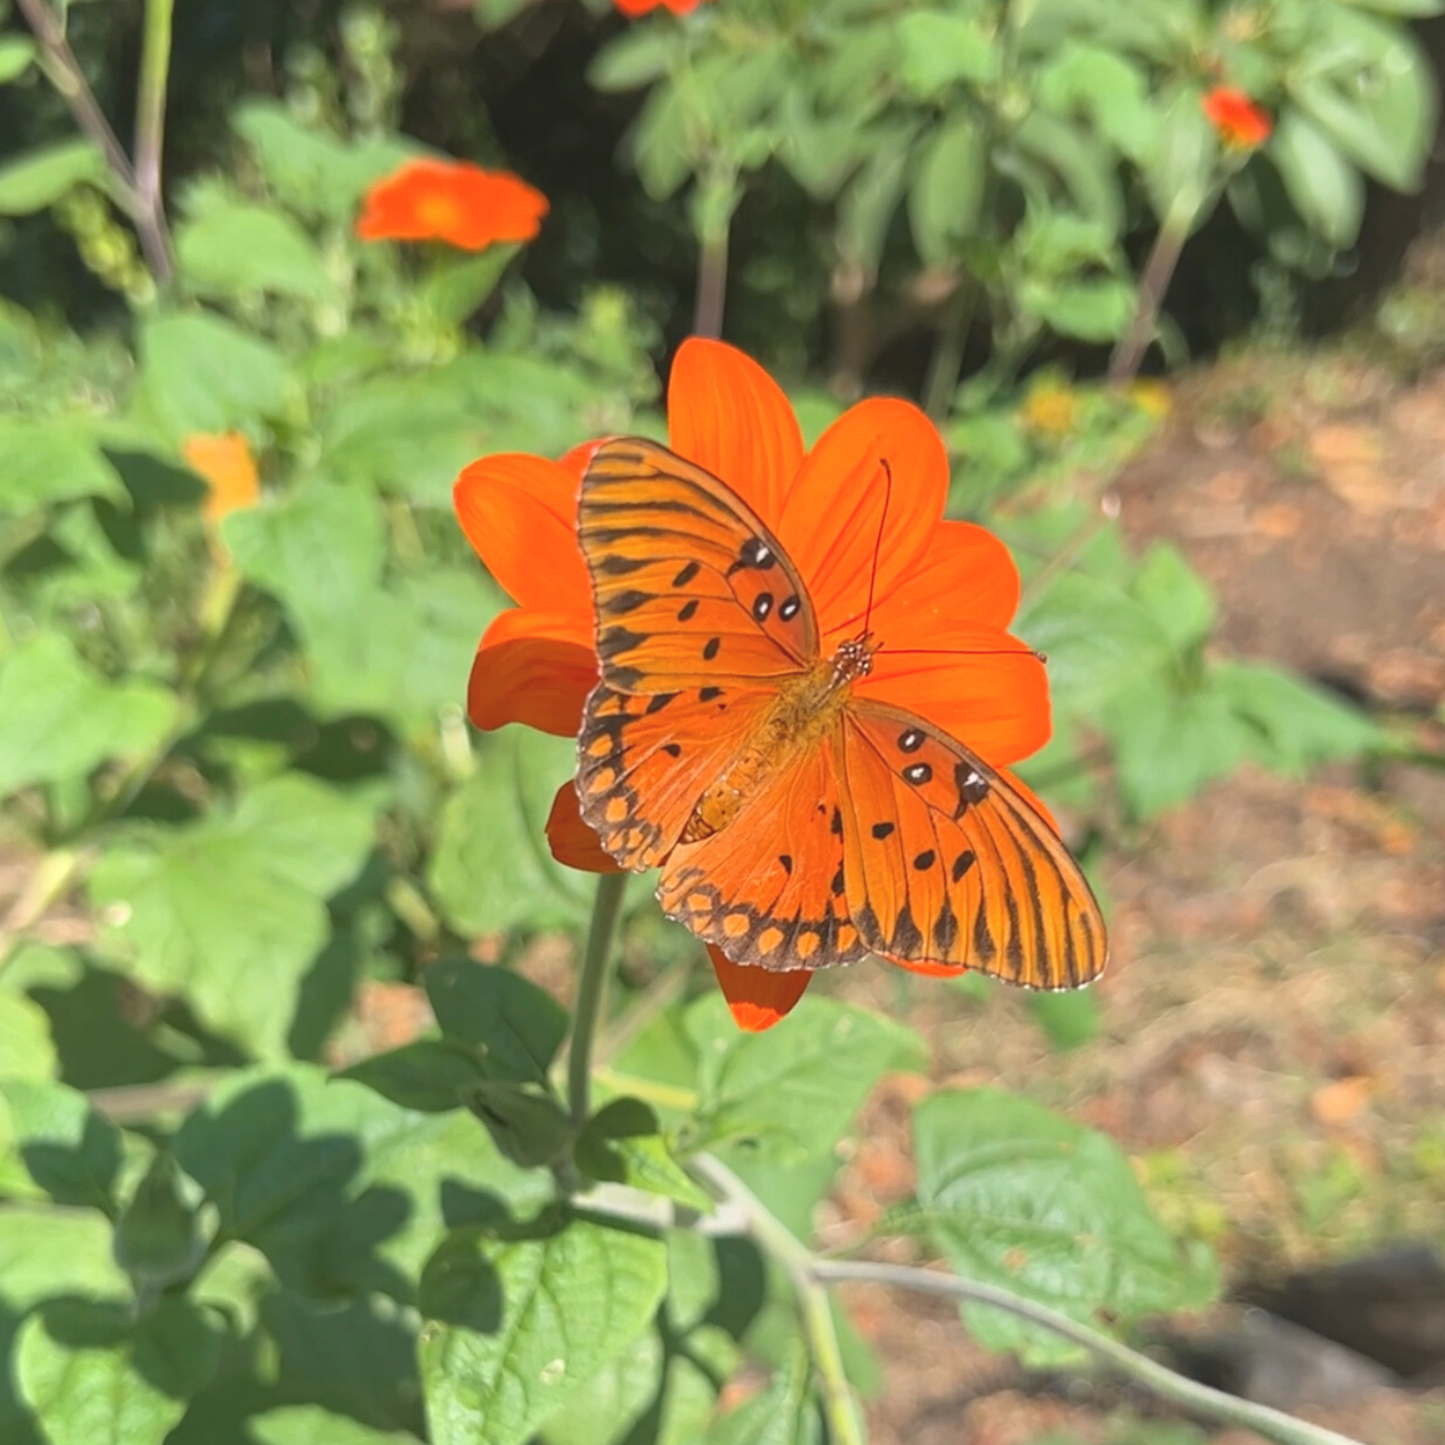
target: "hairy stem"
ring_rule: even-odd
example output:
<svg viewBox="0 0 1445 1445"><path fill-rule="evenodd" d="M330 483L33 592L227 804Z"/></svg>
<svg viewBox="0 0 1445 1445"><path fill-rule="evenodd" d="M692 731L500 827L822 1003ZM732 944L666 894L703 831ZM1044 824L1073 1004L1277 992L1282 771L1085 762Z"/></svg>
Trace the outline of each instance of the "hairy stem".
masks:
<svg viewBox="0 0 1445 1445"><path fill-rule="evenodd" d="M161 160L163 147L165 110L170 60L174 0L146 0L144 29L138 97L135 148L135 170L139 207L135 221L143 250L158 285L169 283L174 270L161 193Z"/></svg>
<svg viewBox="0 0 1445 1445"><path fill-rule="evenodd" d="M580 1127L589 1116L593 1044L603 1012L614 938L621 910L627 875L623 873L599 875L578 987L567 1067L569 1112L574 1123Z"/></svg>
<svg viewBox="0 0 1445 1445"><path fill-rule="evenodd" d="M1051 1309L997 1287L929 1269L885 1263L813 1260L809 1270L819 1283L868 1282L993 1306L1083 1347L1100 1360L1179 1407L1252 1430L1278 1445L1361 1445L1357 1440L1191 1380L1104 1334Z"/></svg>
<svg viewBox="0 0 1445 1445"><path fill-rule="evenodd" d="M1162 223L1152 247L1139 283L1134 312L1128 328L1116 347L1110 361L1107 377L1110 386L1119 387L1135 378L1154 333L1163 300L1200 206L1200 198L1188 190L1180 193Z"/></svg>
<svg viewBox="0 0 1445 1445"><path fill-rule="evenodd" d="M746 1232L787 1270L797 1292L803 1324L817 1376L832 1445L865 1445L861 1422L845 1372L827 1290L815 1272L816 1258L762 1203L730 1169L714 1156L703 1154L690 1160L695 1172L732 1206Z"/></svg>

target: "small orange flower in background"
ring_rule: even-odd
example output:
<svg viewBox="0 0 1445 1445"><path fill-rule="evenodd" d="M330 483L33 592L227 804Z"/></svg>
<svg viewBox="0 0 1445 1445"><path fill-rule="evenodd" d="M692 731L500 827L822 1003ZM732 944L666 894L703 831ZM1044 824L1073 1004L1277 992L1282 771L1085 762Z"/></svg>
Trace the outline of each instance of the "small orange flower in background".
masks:
<svg viewBox="0 0 1445 1445"><path fill-rule="evenodd" d="M215 524L231 511L253 506L260 500L260 484L257 466L246 437L237 431L220 434L196 434L187 438L181 450L186 463L207 482L209 492L204 509L207 520Z"/></svg>
<svg viewBox="0 0 1445 1445"><path fill-rule="evenodd" d="M1207 92L1201 102L1206 116L1215 129L1226 148L1235 150L1252 149L1264 143L1273 131L1273 121L1268 112L1253 102L1247 94L1237 88L1218 86Z"/></svg>
<svg viewBox="0 0 1445 1445"><path fill-rule="evenodd" d="M464 250L479 251L495 243L526 242L535 237L550 206L546 196L508 172L491 172L466 162L420 159L406 163L370 187L355 232L363 240L440 241Z"/></svg>
<svg viewBox="0 0 1445 1445"><path fill-rule="evenodd" d="M788 398L761 367L727 344L692 339L676 355L668 392L670 447L723 481L754 509L786 550L812 595L824 654L857 631L874 587L870 627L890 642L853 686L858 695L907 708L966 744L996 768L1034 753L1049 736L1047 682L1041 661L1004 631L1018 604L1019 576L1004 546L980 526L942 519L949 478L946 452L937 431L917 407L899 400L869 399L849 409L807 452ZM561 736L578 734L585 702L599 675L592 587L576 531L580 482L597 444L593 442L555 462L520 453L485 457L463 470L453 494L461 526L497 582L519 605L498 615L482 639L467 689L470 718L482 730L519 722ZM805 990L811 973L738 965L709 944L708 951L737 1023L748 1030L767 1028L787 1013ZM546 831L558 861L589 871L617 870L580 814L574 783L568 779L556 796ZM892 478L889 506L879 536L880 457L887 457ZM917 972L959 972L919 963Z"/></svg>
<svg viewBox="0 0 1445 1445"><path fill-rule="evenodd" d="M704 0L613 0L616 9L630 18L636 18L660 8L664 8L676 15L686 14L698 7Z"/></svg>

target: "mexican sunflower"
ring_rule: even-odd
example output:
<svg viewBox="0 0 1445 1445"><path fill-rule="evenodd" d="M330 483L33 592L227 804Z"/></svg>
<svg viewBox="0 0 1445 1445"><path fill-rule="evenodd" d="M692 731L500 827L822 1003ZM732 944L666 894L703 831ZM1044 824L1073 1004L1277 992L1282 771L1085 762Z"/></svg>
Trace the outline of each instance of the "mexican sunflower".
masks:
<svg viewBox="0 0 1445 1445"><path fill-rule="evenodd" d="M215 524L231 511L256 505L260 498L260 480L256 462L246 437L238 431L218 434L192 434L185 441L181 451L186 463L206 482L208 490L204 511L207 520Z"/></svg>
<svg viewBox="0 0 1445 1445"><path fill-rule="evenodd" d="M1206 116L1215 129L1225 147L1232 150L1254 149L1268 139L1274 127L1268 112L1253 102L1247 94L1237 88L1218 86L1208 91L1200 100Z"/></svg>
<svg viewBox="0 0 1445 1445"><path fill-rule="evenodd" d="M676 355L668 391L669 446L722 480L756 511L791 557L815 602L823 655L857 634L872 592L871 630L886 641L855 692L917 712L998 768L1036 751L1049 735L1047 681L1040 659L1005 631L1019 601L1019 576L1004 546L982 527L942 518L950 471L937 429L916 406L900 400L868 399L849 409L808 451L784 392L755 362L723 343L692 339ZM482 730L519 722L559 736L578 733L585 700L598 679L593 595L577 532L580 482L597 442L555 461L518 453L486 457L465 468L453 493L462 528L490 571L518 606L500 613L482 639L470 676L468 702L471 719ZM797 1003L811 974L735 964L708 945L719 982L742 1028L766 1029ZM617 868L580 815L573 781L558 791L546 829L552 852L564 865L599 872ZM926 964L904 964L921 972L958 972Z"/></svg>
<svg viewBox="0 0 1445 1445"><path fill-rule="evenodd" d="M513 174L485 170L469 163L425 158L407 162L370 186L355 231L362 240L436 240L464 250L479 251L499 242L526 242L535 237L549 208L548 198Z"/></svg>
<svg viewBox="0 0 1445 1445"><path fill-rule="evenodd" d="M703 0L613 0L616 9L630 18L636 18L660 8L664 8L677 15L685 14L697 8Z"/></svg>

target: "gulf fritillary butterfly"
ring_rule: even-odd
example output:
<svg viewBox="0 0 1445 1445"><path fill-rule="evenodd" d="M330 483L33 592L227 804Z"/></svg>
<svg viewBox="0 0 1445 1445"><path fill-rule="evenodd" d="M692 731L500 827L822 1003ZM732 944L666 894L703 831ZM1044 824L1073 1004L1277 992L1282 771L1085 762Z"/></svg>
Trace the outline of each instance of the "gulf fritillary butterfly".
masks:
<svg viewBox="0 0 1445 1445"><path fill-rule="evenodd" d="M602 444L583 475L578 532L593 584L601 676L583 710L577 782L581 813L613 858L628 870L662 867L658 896L665 912L738 963L778 970L813 969L856 961L870 953L914 963L967 967L1034 988L1076 987L1100 975L1106 960L1105 924L1087 881L1047 821L1002 774L922 717L851 691L882 643L866 630L824 657L812 600L795 566L760 518L722 481L655 442L625 437Z"/></svg>

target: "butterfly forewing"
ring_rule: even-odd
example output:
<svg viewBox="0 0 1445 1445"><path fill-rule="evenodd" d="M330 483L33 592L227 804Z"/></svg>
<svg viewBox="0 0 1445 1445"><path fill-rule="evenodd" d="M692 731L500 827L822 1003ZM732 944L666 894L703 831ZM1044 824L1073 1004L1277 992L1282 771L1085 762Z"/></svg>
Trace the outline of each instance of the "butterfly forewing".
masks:
<svg viewBox="0 0 1445 1445"><path fill-rule="evenodd" d="M725 484L661 446L637 437L605 442L594 455L584 477L579 508L579 536L593 582L603 680L623 692L662 692L730 685L756 685L794 673L817 658L818 642L814 613L800 578L763 522Z"/></svg>
<svg viewBox="0 0 1445 1445"><path fill-rule="evenodd" d="M842 731L845 868L849 910L863 937L876 952L900 959L967 966L1031 988L1073 988L1098 976L1106 961L1105 929L1098 905L1080 869L1049 824L1010 782L957 742L912 713L861 698L845 709Z"/></svg>

